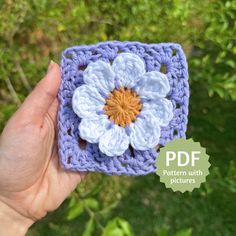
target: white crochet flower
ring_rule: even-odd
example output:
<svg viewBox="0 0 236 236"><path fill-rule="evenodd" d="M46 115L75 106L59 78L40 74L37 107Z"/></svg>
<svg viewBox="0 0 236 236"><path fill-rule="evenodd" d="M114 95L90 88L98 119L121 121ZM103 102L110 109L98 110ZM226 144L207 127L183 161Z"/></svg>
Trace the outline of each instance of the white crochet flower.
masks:
<svg viewBox="0 0 236 236"><path fill-rule="evenodd" d="M167 126L173 117L173 109L172 104L169 100L165 98L171 88L166 75L157 71L146 72L144 62L137 55L130 53L121 53L115 59L111 65L101 60L90 63L85 70L83 78L85 84L77 88L74 92L72 102L73 111L82 119L79 125L79 133L81 138L91 143L98 143L101 152L109 156L118 156L123 154L128 148L130 144L135 150L147 150L156 146L159 142L161 126ZM118 90L122 87L134 92L139 98L141 102L141 109L135 120L123 127L117 124L108 116L104 110L108 98L113 91Z"/></svg>

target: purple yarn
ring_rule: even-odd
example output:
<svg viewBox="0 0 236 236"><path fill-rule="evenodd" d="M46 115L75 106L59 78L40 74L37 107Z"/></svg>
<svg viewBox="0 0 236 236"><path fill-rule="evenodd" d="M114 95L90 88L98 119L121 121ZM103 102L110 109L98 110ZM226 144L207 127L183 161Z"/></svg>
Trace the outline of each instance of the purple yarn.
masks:
<svg viewBox="0 0 236 236"><path fill-rule="evenodd" d="M131 129L129 125L126 125L125 128L126 133L129 137L131 133Z"/></svg>
<svg viewBox="0 0 236 236"><path fill-rule="evenodd" d="M58 116L58 136L59 154L61 163L64 168L76 171L96 171L108 174L137 176L156 172L155 165L158 153L154 148L146 151L140 151L129 148L123 155L119 156L109 157L100 152L97 144L87 143L85 148L80 143L78 128L81 119L73 112L71 105L71 101L74 90L83 84L83 71L90 62L101 60L108 62L113 61L120 52L128 52L136 54L144 60L147 71L160 71L161 66L165 65L167 69L166 73L171 87L168 97L172 102L174 109L174 116L168 126L161 128L161 135L159 144L164 146L168 142L176 138L180 138L185 137L187 123L189 91L187 62L183 50L179 44L173 43L148 44L136 42L125 42L113 41L100 43L93 45L86 45L70 47L63 52L61 63L62 81L58 97L60 101Z"/></svg>
<svg viewBox="0 0 236 236"><path fill-rule="evenodd" d="M95 113L98 115L104 114L104 110L99 110Z"/></svg>

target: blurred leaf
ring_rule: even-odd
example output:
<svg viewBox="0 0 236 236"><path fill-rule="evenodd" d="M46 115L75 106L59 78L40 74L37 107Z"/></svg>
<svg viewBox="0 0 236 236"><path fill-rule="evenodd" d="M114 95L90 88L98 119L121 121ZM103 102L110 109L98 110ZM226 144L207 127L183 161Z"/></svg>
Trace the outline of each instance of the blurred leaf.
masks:
<svg viewBox="0 0 236 236"><path fill-rule="evenodd" d="M73 207L69 208L67 216L67 220L72 220L79 216L80 215L84 212L84 206L82 201L80 202L79 202L75 205Z"/></svg>
<svg viewBox="0 0 236 236"><path fill-rule="evenodd" d="M68 208L72 208L73 207L77 204L78 200L76 196L76 193L72 193L69 198L69 201Z"/></svg>
<svg viewBox="0 0 236 236"><path fill-rule="evenodd" d="M85 205L86 205L90 208L94 210L98 210L99 206L99 202L94 198L87 198L83 200Z"/></svg>
<svg viewBox="0 0 236 236"><path fill-rule="evenodd" d="M179 231L174 235L177 236L191 236L192 234L192 229L190 228L188 229L184 229Z"/></svg>
<svg viewBox="0 0 236 236"><path fill-rule="evenodd" d="M116 201L111 204L105 207L101 210L100 209L99 214L103 216L103 217L107 217L111 212L114 208L116 208L119 202L120 201Z"/></svg>
<svg viewBox="0 0 236 236"><path fill-rule="evenodd" d="M167 236L168 234L168 229L166 228L161 228L158 233L157 236Z"/></svg>
<svg viewBox="0 0 236 236"><path fill-rule="evenodd" d="M95 225L94 218L90 218L89 221L88 220L85 226L84 232L83 232L82 236L92 236L92 235L95 230Z"/></svg>
<svg viewBox="0 0 236 236"><path fill-rule="evenodd" d="M133 236L133 233L131 227L127 221L121 218L117 217L108 222L103 232L102 236Z"/></svg>

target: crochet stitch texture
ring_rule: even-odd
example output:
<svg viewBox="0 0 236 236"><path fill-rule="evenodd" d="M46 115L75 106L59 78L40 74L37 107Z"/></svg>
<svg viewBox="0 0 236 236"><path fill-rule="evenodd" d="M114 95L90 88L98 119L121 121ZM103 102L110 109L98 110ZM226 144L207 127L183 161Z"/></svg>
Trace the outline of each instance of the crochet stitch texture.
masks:
<svg viewBox="0 0 236 236"><path fill-rule="evenodd" d="M166 73L171 89L167 97L172 103L174 110L174 116L169 125L165 127L161 127L161 135L159 144L164 146L165 143L177 138L185 137L186 125L187 125L188 105L189 91L187 65L185 57L180 45L173 43L149 44L134 42L122 42L114 41L112 42L107 42L94 45L75 46L67 49L63 52L61 65L62 71L62 81L59 93L60 105L58 116L59 142L59 153L62 165L67 169L82 171L97 171L109 174L143 175L157 171L155 165L158 152L155 148L145 151L139 151L129 148L122 156L117 156L109 157L99 151L98 145L89 143L82 145L82 141L79 136L78 127L81 120L73 111L71 105L71 100L75 89L84 84L83 77L83 73L88 64L95 61L100 60L107 62L113 61L120 53L124 52L133 53L142 58L145 63L146 71L160 71L162 66L166 66Z"/></svg>
<svg viewBox="0 0 236 236"><path fill-rule="evenodd" d="M133 53L120 53L112 63L105 62L101 60L89 63L83 74L83 80L84 84L78 87L74 92L72 99L72 107L74 112L82 119L78 127L80 137L90 143L97 143L100 151L110 157L121 156L128 149L130 144L133 149L145 151L154 148L158 145L161 133L160 126L167 126L173 117L173 105L166 97L170 90L169 82L166 75L157 71L146 72L144 62L140 57Z"/></svg>
<svg viewBox="0 0 236 236"><path fill-rule="evenodd" d="M123 87L119 90L114 90L111 94L109 98L107 100L103 110L104 110L106 115L108 115L110 120L114 122L114 123L123 127L125 127L125 125L129 124L136 119L136 117L140 112L142 106L141 101L141 100L135 92L130 90L131 89L126 89ZM120 113L119 108L119 107L123 107L122 111Z"/></svg>

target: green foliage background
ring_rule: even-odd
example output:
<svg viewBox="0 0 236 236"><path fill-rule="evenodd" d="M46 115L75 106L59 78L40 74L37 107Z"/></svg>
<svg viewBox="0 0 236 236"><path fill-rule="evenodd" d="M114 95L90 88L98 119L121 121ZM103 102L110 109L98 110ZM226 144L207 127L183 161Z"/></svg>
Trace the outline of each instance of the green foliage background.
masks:
<svg viewBox="0 0 236 236"><path fill-rule="evenodd" d="M4 127L5 122L17 108L40 78L44 75L48 63L50 59L60 62L60 55L63 49L73 45L94 43L107 40L132 40L150 43L171 41L181 43L188 59L191 91L189 123L187 135L207 148L212 166L206 183L191 193L175 193L165 188L156 175L150 175L143 177L107 176L100 174L91 174L63 204L59 209L34 225L28 233L28 236L48 235L52 236L77 235L128 236L132 235L151 236L167 236L172 235L179 236L202 235L227 236L236 235L236 88L236 0L132 0L67 0L0 0L0 130Z"/></svg>

